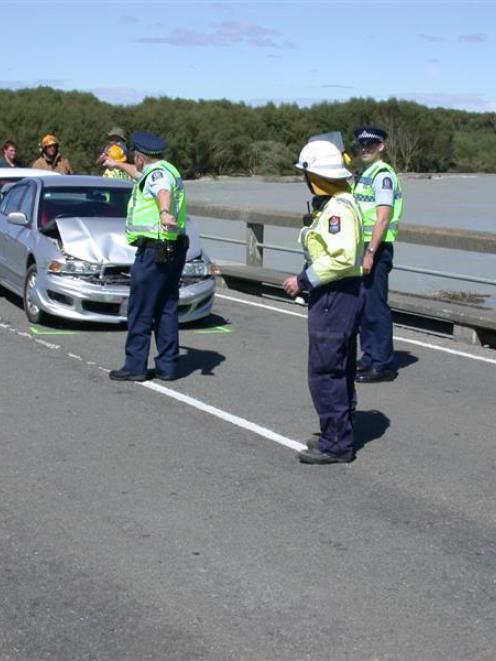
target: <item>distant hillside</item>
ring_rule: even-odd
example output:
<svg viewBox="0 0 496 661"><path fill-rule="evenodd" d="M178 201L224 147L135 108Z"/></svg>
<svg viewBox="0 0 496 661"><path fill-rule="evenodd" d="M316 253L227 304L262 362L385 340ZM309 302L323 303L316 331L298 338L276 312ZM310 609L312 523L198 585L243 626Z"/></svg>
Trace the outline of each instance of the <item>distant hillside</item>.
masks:
<svg viewBox="0 0 496 661"><path fill-rule="evenodd" d="M300 149L310 135L332 130L341 130L351 150L353 127L364 124L376 124L386 129L390 135L388 158L401 171L431 171L496 172L496 113L481 114L440 108L433 109L411 102L392 99L382 102L367 98L355 98L345 102L321 103L308 108L301 108L294 104L253 107L225 100L197 101L166 98L148 98L135 106L114 106L99 100L91 94L79 92L65 92L46 87L13 91L0 90L0 143L11 138L20 146L20 157L27 165L36 158L39 139L44 133L55 133L61 141L61 148L77 172L96 173L95 159L105 142L105 137L111 125L120 125L130 133L136 129L150 130L167 138L169 147L167 157L176 164L186 177L229 174L291 174Z"/></svg>

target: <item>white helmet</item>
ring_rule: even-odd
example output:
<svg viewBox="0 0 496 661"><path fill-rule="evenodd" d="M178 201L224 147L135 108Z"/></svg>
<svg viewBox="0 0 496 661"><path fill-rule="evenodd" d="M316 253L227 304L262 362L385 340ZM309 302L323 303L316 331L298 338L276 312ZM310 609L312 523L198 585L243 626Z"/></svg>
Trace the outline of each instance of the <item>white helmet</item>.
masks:
<svg viewBox="0 0 496 661"><path fill-rule="evenodd" d="M353 174L345 167L342 154L338 147L330 141L324 140L312 140L305 145L300 153L298 162L295 167L305 172L312 173L323 178L333 180L347 179Z"/></svg>

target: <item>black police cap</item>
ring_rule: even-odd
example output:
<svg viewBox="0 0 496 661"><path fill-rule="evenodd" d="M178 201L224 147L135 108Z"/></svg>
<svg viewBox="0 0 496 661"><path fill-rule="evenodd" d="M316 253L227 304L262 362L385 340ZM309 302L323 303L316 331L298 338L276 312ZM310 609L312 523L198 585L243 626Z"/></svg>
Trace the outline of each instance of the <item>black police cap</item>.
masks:
<svg viewBox="0 0 496 661"><path fill-rule="evenodd" d="M146 155L155 156L160 156L164 151L166 147L166 141L160 137L145 131L135 131L131 137L133 145L133 149Z"/></svg>
<svg viewBox="0 0 496 661"><path fill-rule="evenodd" d="M387 133L383 130L375 127L360 127L354 130L354 134L357 141L361 143L384 142L387 137Z"/></svg>

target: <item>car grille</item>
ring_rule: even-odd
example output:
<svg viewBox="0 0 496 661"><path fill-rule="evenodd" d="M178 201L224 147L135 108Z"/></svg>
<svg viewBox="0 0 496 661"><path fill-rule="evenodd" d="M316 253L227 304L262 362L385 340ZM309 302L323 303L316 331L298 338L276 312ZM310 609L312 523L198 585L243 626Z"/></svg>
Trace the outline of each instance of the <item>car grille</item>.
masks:
<svg viewBox="0 0 496 661"><path fill-rule="evenodd" d="M87 282L104 285L130 285L130 277L131 265L124 265L122 266L104 266L102 272L83 276Z"/></svg>
<svg viewBox="0 0 496 661"><path fill-rule="evenodd" d="M82 301L82 305L83 309L89 312L106 315L120 315L120 304L112 303L101 302L91 301Z"/></svg>

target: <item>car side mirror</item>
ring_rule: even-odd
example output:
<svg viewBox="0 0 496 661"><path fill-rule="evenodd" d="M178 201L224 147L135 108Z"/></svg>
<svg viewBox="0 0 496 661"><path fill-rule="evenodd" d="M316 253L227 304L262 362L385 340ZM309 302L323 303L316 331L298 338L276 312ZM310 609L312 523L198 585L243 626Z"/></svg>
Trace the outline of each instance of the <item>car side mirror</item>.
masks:
<svg viewBox="0 0 496 661"><path fill-rule="evenodd" d="M8 214L7 219L8 223L15 225L21 226L25 226L29 225L29 221L24 213L18 212L12 212Z"/></svg>

